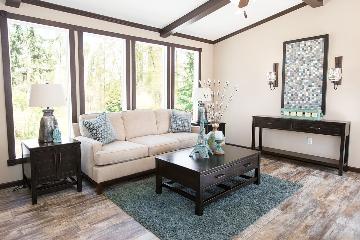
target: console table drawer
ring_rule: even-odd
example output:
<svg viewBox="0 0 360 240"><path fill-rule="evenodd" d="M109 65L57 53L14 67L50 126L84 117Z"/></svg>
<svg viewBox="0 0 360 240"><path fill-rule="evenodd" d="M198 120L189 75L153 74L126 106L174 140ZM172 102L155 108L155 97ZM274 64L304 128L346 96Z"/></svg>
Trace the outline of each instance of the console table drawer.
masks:
<svg viewBox="0 0 360 240"><path fill-rule="evenodd" d="M313 122L315 121L309 122L299 121L294 121L293 124L293 130L298 131L309 133L320 134L328 135L339 136L342 134L342 129L344 128L340 125L331 123L324 124L321 122Z"/></svg>
<svg viewBox="0 0 360 240"><path fill-rule="evenodd" d="M260 119L256 119L256 126L264 128L275 129L290 129L291 127L291 122L286 120L287 119L275 119L267 118L264 118Z"/></svg>

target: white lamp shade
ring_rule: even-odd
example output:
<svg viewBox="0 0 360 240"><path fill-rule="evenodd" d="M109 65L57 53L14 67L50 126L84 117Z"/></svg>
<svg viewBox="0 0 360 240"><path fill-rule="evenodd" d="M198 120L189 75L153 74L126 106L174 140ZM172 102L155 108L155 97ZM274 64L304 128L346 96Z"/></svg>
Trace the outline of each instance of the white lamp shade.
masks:
<svg viewBox="0 0 360 240"><path fill-rule="evenodd" d="M212 99L212 90L209 88L198 88L197 91L197 100L203 102L210 102Z"/></svg>
<svg viewBox="0 0 360 240"><path fill-rule="evenodd" d="M31 87L30 93L30 97L29 106L32 107L55 107L62 106L66 104L66 101L62 85L60 84L33 84Z"/></svg>

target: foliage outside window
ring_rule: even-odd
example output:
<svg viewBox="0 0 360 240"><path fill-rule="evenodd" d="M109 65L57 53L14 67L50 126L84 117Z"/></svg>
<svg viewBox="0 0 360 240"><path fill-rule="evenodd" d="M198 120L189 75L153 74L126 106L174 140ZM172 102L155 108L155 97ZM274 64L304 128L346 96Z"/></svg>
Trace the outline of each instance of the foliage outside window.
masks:
<svg viewBox="0 0 360 240"><path fill-rule="evenodd" d="M199 53L194 51L183 49L175 48L175 81L174 79L175 86L175 90L174 105L175 109L178 109L183 111L192 112L196 115L197 113L197 101L193 96L195 91L198 87L198 76L199 68L198 70L199 62ZM196 116L193 117L196 118Z"/></svg>
<svg viewBox="0 0 360 240"><path fill-rule="evenodd" d="M16 154L18 157L21 153L21 140L34 138L38 138L39 124L42 114L42 108L29 108L29 93L31 85L37 83L55 83L62 84L65 93L67 97L67 105L63 107L59 107L55 108L55 115L58 121L60 130L62 131L63 136L69 136L71 127L71 111L69 61L69 32L68 30L13 20L8 20L9 37L10 59L12 82L11 80L14 124L15 132Z"/></svg>
<svg viewBox="0 0 360 240"><path fill-rule="evenodd" d="M88 33L84 33L83 41L84 47L84 71L85 93L85 113L114 112L119 112L126 108L126 103L124 89L125 91L125 41L122 39L106 36Z"/></svg>
<svg viewBox="0 0 360 240"><path fill-rule="evenodd" d="M136 42L135 52L136 62L136 109L151 109L166 108L166 47L164 46L157 45L140 42Z"/></svg>

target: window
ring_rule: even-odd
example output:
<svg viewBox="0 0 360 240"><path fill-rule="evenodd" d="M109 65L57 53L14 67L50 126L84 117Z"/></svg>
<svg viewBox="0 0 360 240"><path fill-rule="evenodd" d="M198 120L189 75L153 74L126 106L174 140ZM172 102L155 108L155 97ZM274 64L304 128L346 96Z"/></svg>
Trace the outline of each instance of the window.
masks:
<svg viewBox="0 0 360 240"><path fill-rule="evenodd" d="M166 54L166 47L164 46L140 42L136 42L135 50L136 70L136 109L151 109L166 108Z"/></svg>
<svg viewBox="0 0 360 240"><path fill-rule="evenodd" d="M15 134L16 152L17 157L21 154L21 148L20 144L21 140L33 138L38 138L39 124L42 114L42 108L30 108L28 100L31 85L37 83L55 83L62 84L67 100L67 106L55 108L55 115L58 121L63 136L69 136L71 132L71 105L69 59L69 31L64 29L35 24L14 20L8 20L11 75L12 99Z"/></svg>
<svg viewBox="0 0 360 240"><path fill-rule="evenodd" d="M175 68L174 91L174 108L180 110L194 113L194 119L196 118L197 110L197 102L195 98L193 98L194 91L198 88L199 76L199 53L200 52L177 48L175 50Z"/></svg>
<svg viewBox="0 0 360 240"><path fill-rule="evenodd" d="M88 33L84 33L83 39L84 49L84 76L85 98L85 113L114 112L121 111L126 108L125 68L125 40L107 36Z"/></svg>

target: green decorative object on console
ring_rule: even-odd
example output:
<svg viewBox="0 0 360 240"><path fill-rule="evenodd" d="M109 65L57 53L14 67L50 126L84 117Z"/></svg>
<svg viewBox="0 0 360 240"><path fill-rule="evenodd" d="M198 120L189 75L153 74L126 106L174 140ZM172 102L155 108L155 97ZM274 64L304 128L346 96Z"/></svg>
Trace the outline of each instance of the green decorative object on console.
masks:
<svg viewBox="0 0 360 240"><path fill-rule="evenodd" d="M306 120L316 120L318 121L322 119L323 117L322 110L320 109L316 109L310 110L312 109L307 110L299 109L292 109L282 108L281 111L281 116L285 117L286 118L303 119Z"/></svg>
<svg viewBox="0 0 360 240"><path fill-rule="evenodd" d="M57 143L61 143L62 141L61 132L59 128L57 126L53 131L53 137L52 135L53 139L53 142Z"/></svg>

